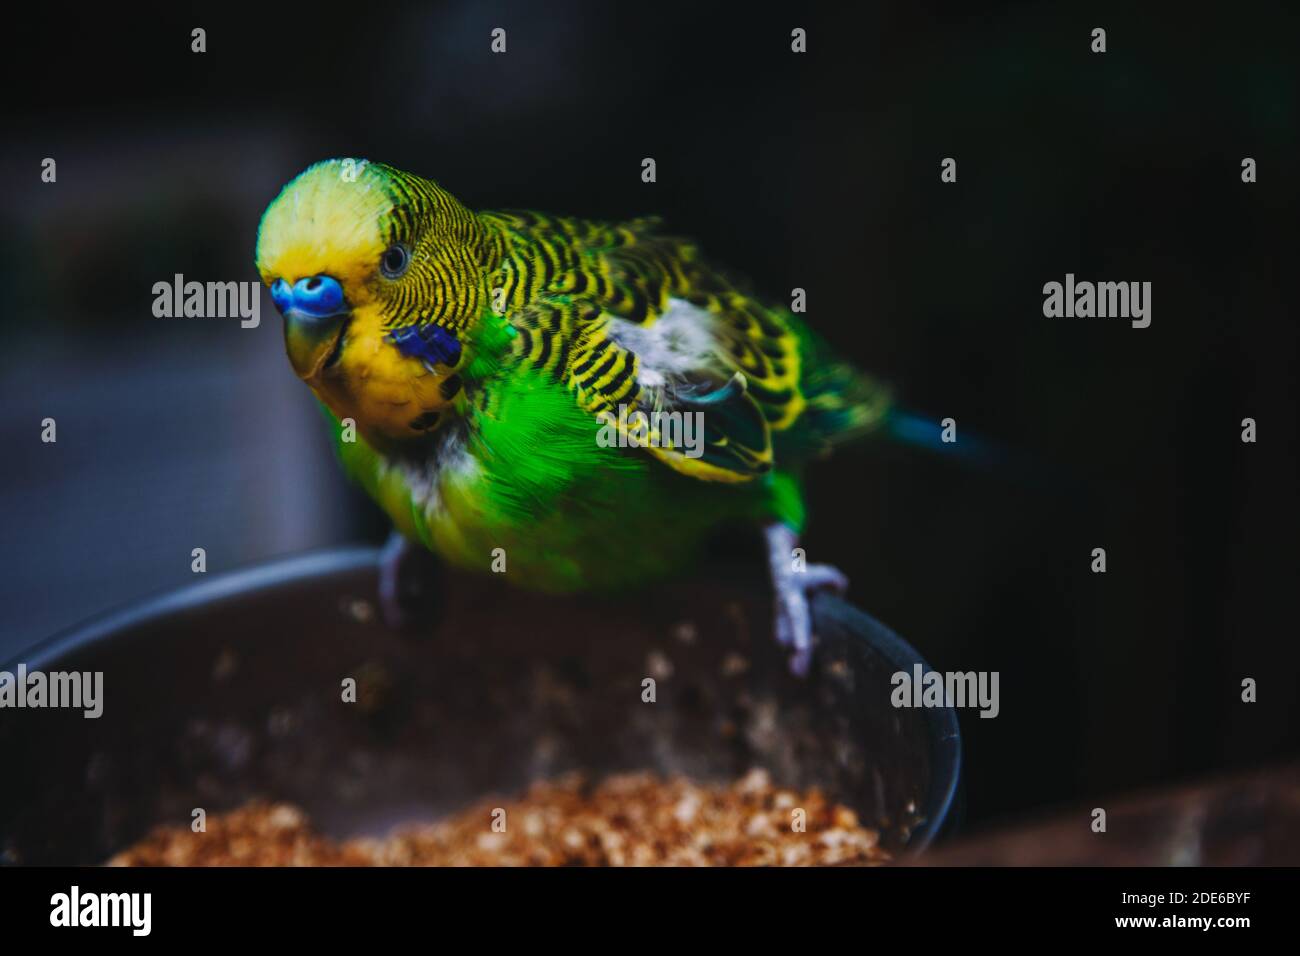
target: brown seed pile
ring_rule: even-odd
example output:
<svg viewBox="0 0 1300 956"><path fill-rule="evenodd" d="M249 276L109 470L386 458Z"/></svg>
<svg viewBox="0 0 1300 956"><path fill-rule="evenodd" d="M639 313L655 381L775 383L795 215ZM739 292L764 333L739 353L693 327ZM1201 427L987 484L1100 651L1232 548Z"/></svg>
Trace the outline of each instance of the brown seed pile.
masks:
<svg viewBox="0 0 1300 956"><path fill-rule="evenodd" d="M257 804L207 819L207 833L192 833L187 827L161 828L110 861L111 865L563 866L709 866L877 864L889 861L876 831L862 826L852 810L830 802L816 789L801 793L774 787L765 771L754 770L729 786L703 785L679 778L664 781L646 772L611 777L592 787L577 775L533 784L521 798L509 801L485 800L438 823L403 829L383 839L353 839L338 844L315 833L305 815L293 806Z"/></svg>
<svg viewBox="0 0 1300 956"><path fill-rule="evenodd" d="M315 833L306 816L299 808L286 804L251 803L229 813L208 815L205 832L196 833L183 826L156 828L145 838L109 860L109 866L363 866L372 864L372 860Z"/></svg>

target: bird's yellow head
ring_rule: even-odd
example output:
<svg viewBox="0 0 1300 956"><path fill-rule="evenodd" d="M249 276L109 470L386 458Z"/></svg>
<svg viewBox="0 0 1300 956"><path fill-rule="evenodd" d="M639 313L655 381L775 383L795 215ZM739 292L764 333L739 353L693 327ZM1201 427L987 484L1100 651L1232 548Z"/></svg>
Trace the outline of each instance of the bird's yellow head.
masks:
<svg viewBox="0 0 1300 956"><path fill-rule="evenodd" d="M339 418L352 418L367 437L390 441L417 437L433 429L462 386L457 370L466 362L468 337L488 301L486 277L494 262L489 233L479 218L435 183L380 164L338 159L314 164L289 182L265 211L258 232L256 265L284 319L285 348L296 372Z"/></svg>

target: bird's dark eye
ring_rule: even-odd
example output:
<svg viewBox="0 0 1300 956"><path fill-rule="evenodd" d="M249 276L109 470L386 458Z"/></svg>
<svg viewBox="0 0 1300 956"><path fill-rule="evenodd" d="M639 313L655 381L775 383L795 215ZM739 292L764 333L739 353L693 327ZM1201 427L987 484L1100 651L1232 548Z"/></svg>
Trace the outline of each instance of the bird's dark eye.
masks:
<svg viewBox="0 0 1300 956"><path fill-rule="evenodd" d="M387 249L382 256L380 265L381 271L387 278L396 279L406 272L410 263L410 253L404 245L394 244Z"/></svg>

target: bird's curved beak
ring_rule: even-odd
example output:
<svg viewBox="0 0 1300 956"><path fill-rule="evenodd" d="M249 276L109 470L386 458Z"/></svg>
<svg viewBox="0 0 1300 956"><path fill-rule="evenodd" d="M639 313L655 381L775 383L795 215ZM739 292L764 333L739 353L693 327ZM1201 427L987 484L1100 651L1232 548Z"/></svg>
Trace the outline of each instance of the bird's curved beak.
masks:
<svg viewBox="0 0 1300 956"><path fill-rule="evenodd" d="M282 277L270 285L272 299L285 320L284 329L286 351L297 374L305 380L313 380L336 362L342 353L347 326L351 311L339 282L328 275L318 275L299 279L292 284Z"/></svg>

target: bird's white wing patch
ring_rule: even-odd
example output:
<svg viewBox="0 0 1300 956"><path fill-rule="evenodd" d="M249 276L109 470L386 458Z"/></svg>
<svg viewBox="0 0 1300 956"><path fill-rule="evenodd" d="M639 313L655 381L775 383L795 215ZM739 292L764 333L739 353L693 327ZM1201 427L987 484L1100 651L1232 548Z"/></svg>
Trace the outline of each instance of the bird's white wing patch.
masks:
<svg viewBox="0 0 1300 956"><path fill-rule="evenodd" d="M671 298L667 309L651 324L647 326L619 318L610 320L608 334L615 343L636 354L639 360L638 383L644 387L654 389L664 386L669 380L705 369L724 370L725 366L718 353L718 343L715 331L716 317L706 310L682 299Z"/></svg>

